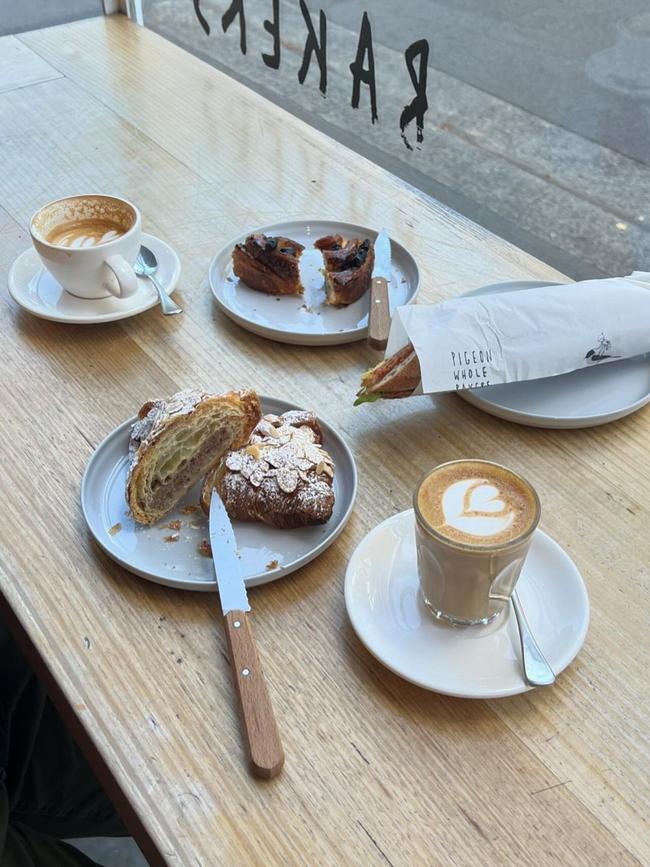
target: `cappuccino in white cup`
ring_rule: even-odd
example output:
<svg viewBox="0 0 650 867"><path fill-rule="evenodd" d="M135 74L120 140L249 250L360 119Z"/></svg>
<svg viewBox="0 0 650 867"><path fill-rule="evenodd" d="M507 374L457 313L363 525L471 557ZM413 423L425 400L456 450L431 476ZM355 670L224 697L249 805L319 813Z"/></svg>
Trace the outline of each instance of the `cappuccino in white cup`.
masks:
<svg viewBox="0 0 650 867"><path fill-rule="evenodd" d="M458 625L486 624L506 607L521 572L532 538L540 517L540 504L536 492L525 479L503 466L482 460L459 460L443 464L426 473L417 485L414 497L418 567L421 589L425 602L436 617Z"/></svg>
<svg viewBox="0 0 650 867"><path fill-rule="evenodd" d="M68 197L51 202L39 209L30 222L30 232L34 246L44 266L67 292L82 298L97 299L112 296L124 298L134 294L139 286L133 267L141 244L141 217L137 208L128 201L112 196L91 194Z"/></svg>

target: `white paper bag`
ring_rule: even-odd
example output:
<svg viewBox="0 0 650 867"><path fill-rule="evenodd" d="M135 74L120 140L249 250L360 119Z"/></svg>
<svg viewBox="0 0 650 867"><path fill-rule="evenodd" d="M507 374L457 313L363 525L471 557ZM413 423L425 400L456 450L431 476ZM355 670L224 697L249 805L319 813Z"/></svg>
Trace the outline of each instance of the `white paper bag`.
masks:
<svg viewBox="0 0 650 867"><path fill-rule="evenodd" d="M593 280L558 286L534 287L513 292L451 299L435 305L410 305L397 308L393 316L386 355L390 356L410 340L418 356L422 379L419 391L426 393L472 388L551 376L650 352L650 273L635 272L628 277Z"/></svg>

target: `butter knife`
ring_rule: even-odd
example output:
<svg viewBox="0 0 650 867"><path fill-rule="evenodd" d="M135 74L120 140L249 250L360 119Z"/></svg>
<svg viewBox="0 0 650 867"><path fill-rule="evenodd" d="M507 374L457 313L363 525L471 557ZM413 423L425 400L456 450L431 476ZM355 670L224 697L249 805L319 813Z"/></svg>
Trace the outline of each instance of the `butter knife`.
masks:
<svg viewBox="0 0 650 867"><path fill-rule="evenodd" d="M370 291L369 323L367 343L374 349L384 350L387 344L390 327L390 313L388 287L391 271L391 248L390 239L385 229L378 234L374 244L375 258Z"/></svg>
<svg viewBox="0 0 650 867"><path fill-rule="evenodd" d="M280 772L285 760L268 691L248 618L249 604L232 526L222 501L216 489L212 491L209 519L210 541L229 651L232 674L239 701L241 719L252 773L258 777L272 778Z"/></svg>

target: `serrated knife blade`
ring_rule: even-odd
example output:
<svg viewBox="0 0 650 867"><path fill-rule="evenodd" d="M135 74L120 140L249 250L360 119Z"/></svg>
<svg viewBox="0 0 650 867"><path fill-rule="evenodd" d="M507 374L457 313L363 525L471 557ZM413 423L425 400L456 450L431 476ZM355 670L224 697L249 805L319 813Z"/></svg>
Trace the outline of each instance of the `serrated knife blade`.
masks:
<svg viewBox="0 0 650 867"><path fill-rule="evenodd" d="M209 528L210 542L222 609L224 616L232 611L251 611L241 567L241 563L237 550L237 546L232 526L224 505L216 489L212 491L209 516Z"/></svg>

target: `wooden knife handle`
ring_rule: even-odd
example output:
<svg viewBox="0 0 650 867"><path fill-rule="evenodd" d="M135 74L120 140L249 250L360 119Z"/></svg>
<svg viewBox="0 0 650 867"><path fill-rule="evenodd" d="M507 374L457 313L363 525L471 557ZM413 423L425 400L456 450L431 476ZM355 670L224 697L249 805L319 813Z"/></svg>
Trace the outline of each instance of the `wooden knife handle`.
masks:
<svg viewBox="0 0 650 867"><path fill-rule="evenodd" d="M253 774L265 778L272 778L281 771L284 761L284 756L271 703L250 625L246 613L239 611L231 611L224 617L234 684L238 695L245 738Z"/></svg>
<svg viewBox="0 0 650 867"><path fill-rule="evenodd" d="M386 279L382 277L376 277L372 279L370 294L369 325L367 342L373 349L384 350L387 344L390 327L390 314L388 290L388 285Z"/></svg>

